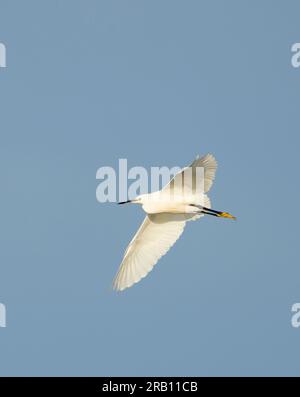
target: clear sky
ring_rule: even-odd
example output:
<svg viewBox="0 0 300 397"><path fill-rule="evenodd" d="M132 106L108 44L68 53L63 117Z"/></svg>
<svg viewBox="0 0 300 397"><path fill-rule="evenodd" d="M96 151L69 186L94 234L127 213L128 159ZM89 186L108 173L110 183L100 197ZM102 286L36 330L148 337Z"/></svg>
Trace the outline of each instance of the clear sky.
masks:
<svg viewBox="0 0 300 397"><path fill-rule="evenodd" d="M7 69L0 68L0 161L1 201L0 300L7 308L7 328L0 328L0 375L300 375L300 330L291 326L291 306L300 299L299 224L299 120L300 70L291 66L291 45L300 41L299 1L176 1L172 0L132 1L32 1L0 0L0 41L7 47ZM120 294L112 292L111 283L127 244L143 218L142 209L96 202L96 170L102 166L117 166L119 158L128 158L128 166L185 166L197 155L212 152L220 164L210 196L214 208L228 211L239 217L237 222L210 217L188 224L181 239L142 282Z"/></svg>

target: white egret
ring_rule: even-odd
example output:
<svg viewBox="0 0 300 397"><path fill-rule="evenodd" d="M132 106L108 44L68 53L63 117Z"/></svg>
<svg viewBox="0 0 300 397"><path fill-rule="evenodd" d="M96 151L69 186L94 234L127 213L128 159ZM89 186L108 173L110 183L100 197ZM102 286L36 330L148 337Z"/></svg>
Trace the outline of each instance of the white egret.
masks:
<svg viewBox="0 0 300 397"><path fill-rule="evenodd" d="M205 215L212 215L218 217L237 219L229 213L211 209L210 200L206 194L211 187L214 179L217 166L217 162L210 153L201 158L198 158L189 166L183 169L160 191L148 194L139 195L135 199L124 202L118 204L132 203L141 204L144 210L147 214L142 224L126 249L123 259L113 283L114 289L120 291L131 286L139 281L149 273L157 262L174 244L183 232L186 222L190 220L195 220ZM203 189L202 193L195 190L195 186L198 176L195 170L202 167L202 181ZM191 178L185 178L187 171L191 171Z"/></svg>

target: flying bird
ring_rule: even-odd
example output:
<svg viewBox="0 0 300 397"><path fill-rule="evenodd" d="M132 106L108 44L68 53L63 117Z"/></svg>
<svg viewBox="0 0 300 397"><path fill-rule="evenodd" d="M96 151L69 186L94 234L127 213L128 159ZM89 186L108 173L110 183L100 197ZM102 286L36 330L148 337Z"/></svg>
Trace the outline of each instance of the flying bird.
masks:
<svg viewBox="0 0 300 397"><path fill-rule="evenodd" d="M113 283L113 288L119 292L129 287L138 282L147 275L158 261L174 244L178 240L184 229L187 221L199 219L205 215L234 219L237 219L227 212L212 210L210 200L206 194L210 189L214 180L217 167L217 163L213 155L208 154L203 157L195 159L192 164L178 172L170 182L159 191L147 194L142 194L133 199L118 204L132 203L142 205L143 209L147 214L142 224L126 249L123 259ZM197 172L198 168L202 170L201 176ZM197 184L203 187L197 190Z"/></svg>

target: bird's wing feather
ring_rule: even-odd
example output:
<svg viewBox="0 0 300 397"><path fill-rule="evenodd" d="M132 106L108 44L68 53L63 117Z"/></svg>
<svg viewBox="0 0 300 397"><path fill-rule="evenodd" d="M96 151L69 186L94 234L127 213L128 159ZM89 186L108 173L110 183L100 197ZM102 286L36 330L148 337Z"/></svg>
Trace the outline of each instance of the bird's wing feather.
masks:
<svg viewBox="0 0 300 397"><path fill-rule="evenodd" d="M127 248L124 257L114 281L113 288L120 291L131 286L139 281L149 273L157 262L173 245L183 232L186 221L192 218L192 215L186 214L177 214L162 213L158 214L150 214L146 216L143 222Z"/></svg>
<svg viewBox="0 0 300 397"><path fill-rule="evenodd" d="M189 166L184 168L176 174L172 180L163 188L163 191L169 190L180 189L184 188L184 194L188 194L192 193L196 186L196 169L198 167L203 167L204 171L203 175L204 179L203 183L204 193L208 192L210 189L214 180L217 167L217 162L213 155L208 154L200 158L196 158ZM185 175L189 176L187 175L190 170L192 178L184 177ZM202 182L197 180L197 184ZM178 193L181 194L181 191ZM200 184L197 186L201 186Z"/></svg>
<svg viewBox="0 0 300 397"><path fill-rule="evenodd" d="M212 154L208 154L200 158L196 158L190 166L191 167L203 167L204 169L204 193L208 192L210 189L214 180L216 171L217 169L217 162L213 155Z"/></svg>

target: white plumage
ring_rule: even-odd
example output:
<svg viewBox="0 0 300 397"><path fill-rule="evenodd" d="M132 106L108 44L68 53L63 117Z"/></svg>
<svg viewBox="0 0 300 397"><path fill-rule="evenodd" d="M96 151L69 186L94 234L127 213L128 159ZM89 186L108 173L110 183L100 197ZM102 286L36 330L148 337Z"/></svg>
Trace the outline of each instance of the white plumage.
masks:
<svg viewBox="0 0 300 397"><path fill-rule="evenodd" d="M139 281L149 273L160 258L171 248L181 235L183 231L187 221L197 219L205 214L236 219L233 216L225 212L211 210L210 201L205 193L208 192L212 185L217 167L217 163L215 159L211 154L207 155L199 159L198 158L189 166L181 170L161 191L139 196L129 202L141 204L147 215L126 250L121 264L113 283L113 288L120 291L131 286ZM195 171L197 167L203 167L203 191L201 195L194 188L197 174ZM192 178L183 178L187 171L191 172Z"/></svg>

